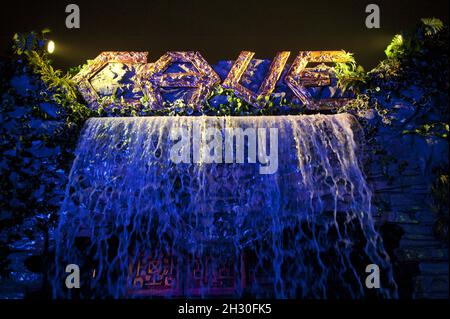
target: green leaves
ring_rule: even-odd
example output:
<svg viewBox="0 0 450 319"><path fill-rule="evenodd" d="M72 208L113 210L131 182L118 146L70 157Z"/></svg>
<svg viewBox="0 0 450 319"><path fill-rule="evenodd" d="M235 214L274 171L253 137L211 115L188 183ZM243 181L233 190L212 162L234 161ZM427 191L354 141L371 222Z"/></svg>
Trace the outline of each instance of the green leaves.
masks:
<svg viewBox="0 0 450 319"><path fill-rule="evenodd" d="M404 42L403 36L400 34L396 34L393 38L390 43L385 50L385 55L386 53L387 58L392 59L398 58L402 55L404 54L404 50L403 46Z"/></svg>
<svg viewBox="0 0 450 319"><path fill-rule="evenodd" d="M46 41L45 36L50 31L46 29L39 33L15 34L13 38L13 56L0 62L0 89L3 95L0 104L2 119L1 133L3 140L1 151L6 154L0 166L0 175L5 176L2 180L0 196L4 205L4 210L10 212L15 224L19 224L22 218L32 216L38 212L47 212L56 213L61 197L64 192L65 177L54 172L67 172L71 163L73 150L76 145L79 131L85 119L92 115L90 110L79 102L77 91L68 74L53 68L45 50ZM44 185L48 191L42 192ZM30 196L31 192L36 196Z"/></svg>
<svg viewBox="0 0 450 319"><path fill-rule="evenodd" d="M68 74L62 74L62 71L56 70L50 65L49 61L36 51L32 50L24 53L27 57L28 61L32 68L34 73L38 74L43 82L46 84L49 90L54 93L63 93L69 102L75 102L77 99L77 91Z"/></svg>
<svg viewBox="0 0 450 319"><path fill-rule="evenodd" d="M431 36L443 30L444 26L443 22L439 19L435 18L422 18L421 21L424 27L425 32L424 30L425 35L430 36Z"/></svg>
<svg viewBox="0 0 450 319"><path fill-rule="evenodd" d="M445 139L447 139L449 130L449 124L441 122L438 123L424 124L423 124L412 130L403 130L402 134L417 134L423 136L433 136Z"/></svg>
<svg viewBox="0 0 450 319"><path fill-rule="evenodd" d="M13 37L13 52L17 55L27 54L31 51L40 51L41 54L46 54L44 47L46 42L45 35L49 32L49 29L45 29L39 33L33 31L28 33L22 34L16 33Z"/></svg>
<svg viewBox="0 0 450 319"><path fill-rule="evenodd" d="M361 91L362 87L367 81L367 75L363 67L357 64L352 54L345 52L348 57L348 61L336 63L334 70L336 76L338 81L338 87L344 91L349 90L358 92Z"/></svg>
<svg viewBox="0 0 450 319"><path fill-rule="evenodd" d="M404 35L399 34L395 35L385 51L385 53L388 59L400 59L413 56L422 53L423 51L426 39L434 36L445 29L442 21L436 18L421 18L421 24L412 32L402 34Z"/></svg>

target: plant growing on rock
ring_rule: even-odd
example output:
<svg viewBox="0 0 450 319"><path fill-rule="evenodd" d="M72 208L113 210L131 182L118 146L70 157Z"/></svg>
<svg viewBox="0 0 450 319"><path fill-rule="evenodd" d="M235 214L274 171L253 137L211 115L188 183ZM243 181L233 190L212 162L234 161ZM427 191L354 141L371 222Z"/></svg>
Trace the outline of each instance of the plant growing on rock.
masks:
<svg viewBox="0 0 450 319"><path fill-rule="evenodd" d="M24 220L32 220L37 228L45 228L56 220L56 215L63 197L66 182L79 132L85 120L92 113L80 101L77 91L69 76L61 71L53 68L45 47L48 30L38 33L14 34L11 57L0 61L0 84L1 100L0 105L1 113L0 117L2 141L0 148L3 155L0 164L1 187L0 194L1 209L0 222L0 254L13 248L12 242L24 236L33 239L33 233L23 231L20 226ZM2 263L1 267L5 270L6 265Z"/></svg>
<svg viewBox="0 0 450 319"><path fill-rule="evenodd" d="M373 137L379 138L383 132L391 132L399 140L402 136L420 144L421 150L424 154L433 148L444 149L443 142L448 146L449 118L449 108L448 91L449 87L448 58L448 28L438 18L422 19L413 31L396 35L385 50L386 58L382 61L372 70L365 74L358 75L356 64L352 61L348 64L338 64L337 73L340 85L344 87L349 85L356 90L356 98L338 111L343 112L350 112L360 117L367 125L364 125L367 138L372 143L371 147L375 149L373 161L386 165L384 172L394 171L401 172L400 168L388 170L393 165L405 165L404 161L392 161L394 149L378 149L384 145L377 145ZM448 238L448 212L444 213L440 207L449 207L441 195L445 186L443 181L448 181L448 154L446 159L434 155L429 163L430 188L432 184L435 209L439 216L436 228L440 238ZM390 145L388 140L380 143ZM392 180L395 176L386 176Z"/></svg>

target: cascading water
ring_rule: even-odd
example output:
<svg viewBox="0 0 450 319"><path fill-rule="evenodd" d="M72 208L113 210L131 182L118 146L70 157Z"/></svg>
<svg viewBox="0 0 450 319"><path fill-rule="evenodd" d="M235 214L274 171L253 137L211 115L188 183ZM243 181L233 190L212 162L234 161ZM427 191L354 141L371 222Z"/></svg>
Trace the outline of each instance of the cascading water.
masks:
<svg viewBox="0 0 450 319"><path fill-rule="evenodd" d="M77 149L56 234L56 268L53 278L54 297L70 297L71 291L64 286L66 264L79 264L82 270L82 289L76 291L80 297L190 296L205 297L217 295L292 298L357 298L372 295L389 298L397 296L389 260L371 217L371 194L360 166L360 127L352 115L328 115L237 117L180 117L92 118L86 124ZM192 138L195 124L204 129L215 126L224 134L226 128L278 128L278 170L273 174L260 174L261 163L209 163L205 162L173 163L169 153L177 141L170 138L172 131L183 128L189 133L189 155L192 160L196 149L205 152L205 139L202 143ZM364 282L367 275L365 269L368 264L378 264L381 275L381 289L367 289Z"/></svg>

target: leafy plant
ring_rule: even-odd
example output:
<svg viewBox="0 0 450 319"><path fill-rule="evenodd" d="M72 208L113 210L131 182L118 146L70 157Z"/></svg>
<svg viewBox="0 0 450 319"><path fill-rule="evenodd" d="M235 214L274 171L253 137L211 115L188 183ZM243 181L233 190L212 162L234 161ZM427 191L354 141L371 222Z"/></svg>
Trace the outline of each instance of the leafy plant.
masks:
<svg viewBox="0 0 450 319"><path fill-rule="evenodd" d="M396 59L400 57L405 52L403 36L400 34L396 34L393 38L391 42L387 47L385 50L385 53L388 59Z"/></svg>
<svg viewBox="0 0 450 319"><path fill-rule="evenodd" d="M440 138L447 139L449 131L449 124L438 122L437 123L433 123L420 125L416 128L413 130L405 130L404 129L403 134L418 134L424 136L435 136Z"/></svg>
<svg viewBox="0 0 450 319"><path fill-rule="evenodd" d="M442 21L440 19L434 18L422 18L421 20L423 28L424 28L424 34L427 36L431 36L436 34L444 29L444 25Z"/></svg>
<svg viewBox="0 0 450 319"><path fill-rule="evenodd" d="M334 71L338 80L338 87L345 91L349 90L356 92L360 92L367 80L367 75L362 66L357 64L353 54L349 53L346 53L348 62L340 62L335 64Z"/></svg>
<svg viewBox="0 0 450 319"><path fill-rule="evenodd" d="M86 118L92 115L91 111L83 104L69 75L53 68L45 48L47 41L46 36L50 30L45 30L39 33L14 34L11 57L0 60L0 89L2 96L0 103L0 132L2 139L0 146L2 157L0 164L0 234L0 257L4 255L10 243L24 235L20 226L24 220L32 221L40 229L48 227L56 221L57 213L64 195L64 190L78 136ZM30 240L34 240L32 233L26 232ZM0 271L5 270L6 265L2 262Z"/></svg>

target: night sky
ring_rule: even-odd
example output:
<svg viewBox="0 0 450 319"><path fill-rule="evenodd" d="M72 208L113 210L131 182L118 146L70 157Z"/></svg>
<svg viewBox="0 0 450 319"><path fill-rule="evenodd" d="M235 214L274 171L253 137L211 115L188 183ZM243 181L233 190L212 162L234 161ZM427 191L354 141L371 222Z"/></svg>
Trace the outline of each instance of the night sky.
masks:
<svg viewBox="0 0 450 319"><path fill-rule="evenodd" d="M34 1L14 0L6 4L4 0L0 5L0 55L7 55L11 37L16 32L24 32L49 27L52 31L50 36L56 43L55 64L59 67L66 68L80 64L104 51L116 50L133 51L149 51L149 61L154 61L168 50L198 50L212 64L221 59L234 59L242 49L255 51L257 58L272 58L278 50L292 50L290 61L294 58L294 53L299 50L342 49L355 53L358 62L367 68L373 67L384 55L383 50L396 32L409 29L423 17L437 17L448 23L449 0L413 0L405 1L355 0L336 1L300 0L185 0L181 1L165 0L124 0L54 1L44 0ZM65 6L70 3L79 4L81 11L81 29L65 29ZM377 3L381 9L381 29L367 29L365 25L365 6L370 3Z"/></svg>

